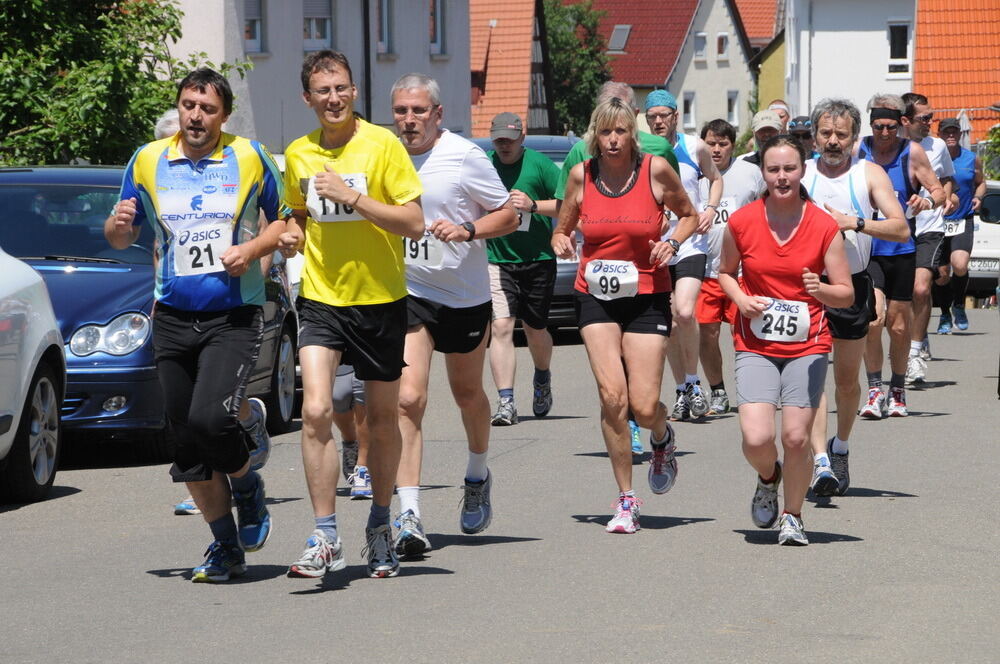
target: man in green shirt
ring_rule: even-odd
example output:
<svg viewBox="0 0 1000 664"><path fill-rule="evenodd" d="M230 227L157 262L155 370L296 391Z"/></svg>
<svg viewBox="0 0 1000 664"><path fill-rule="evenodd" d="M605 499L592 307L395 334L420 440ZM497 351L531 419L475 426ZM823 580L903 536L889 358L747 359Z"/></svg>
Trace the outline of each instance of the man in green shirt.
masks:
<svg viewBox="0 0 1000 664"><path fill-rule="evenodd" d="M641 152L664 157L671 165L675 171L679 171L678 161L670 144L666 139L643 131L638 131L638 138ZM573 145L564 162L555 194L555 198L562 202L565 194L565 185L572 167L590 158L586 148L586 141L579 141ZM640 109L636 106L634 92L628 84L620 82L608 81L602 85L597 98L597 103L616 97L622 100L635 110L637 116Z"/></svg>
<svg viewBox="0 0 1000 664"><path fill-rule="evenodd" d="M559 180L559 169L549 158L538 152L524 147L523 123L515 113L500 113L492 121L491 136L495 149L487 153L504 185L509 191L520 220L519 228L506 236L487 239L487 245L493 312L490 364L499 399L497 410L491 421L494 426L509 426L518 422L513 390L516 364L513 331L516 318L521 318L534 365L532 410L536 418L547 415L552 406L550 363L552 352L552 339L547 329L548 317L556 274L556 259L551 247L552 218L557 214L555 190Z"/></svg>

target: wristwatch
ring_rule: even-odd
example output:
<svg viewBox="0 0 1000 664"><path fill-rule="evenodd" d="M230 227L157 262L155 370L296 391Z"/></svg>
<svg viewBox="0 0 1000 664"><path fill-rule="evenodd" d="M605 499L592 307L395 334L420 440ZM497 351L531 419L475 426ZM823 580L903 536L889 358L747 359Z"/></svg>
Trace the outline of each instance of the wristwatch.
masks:
<svg viewBox="0 0 1000 664"><path fill-rule="evenodd" d="M472 222L464 222L460 225L470 234L466 241L471 242L475 238L476 232L476 228Z"/></svg>
<svg viewBox="0 0 1000 664"><path fill-rule="evenodd" d="M855 232L860 233L864 232L866 221L861 216L857 217Z"/></svg>
<svg viewBox="0 0 1000 664"><path fill-rule="evenodd" d="M669 239L665 241L674 249L675 256L679 251L680 247L680 243L673 239Z"/></svg>
<svg viewBox="0 0 1000 664"><path fill-rule="evenodd" d="M532 204L530 210L529 210L532 214L536 212L538 208L537 201L533 200L532 199Z"/></svg>

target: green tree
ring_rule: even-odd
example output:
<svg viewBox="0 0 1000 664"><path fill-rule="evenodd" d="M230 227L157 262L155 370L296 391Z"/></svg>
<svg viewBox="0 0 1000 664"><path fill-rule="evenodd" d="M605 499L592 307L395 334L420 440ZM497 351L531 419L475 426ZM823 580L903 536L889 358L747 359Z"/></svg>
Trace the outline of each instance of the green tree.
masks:
<svg viewBox="0 0 1000 664"><path fill-rule="evenodd" d="M596 96L601 85L611 77L604 38L598 33L598 22L605 13L593 9L591 0L564 5L562 0L544 0L544 17L547 35L548 58L552 74L552 92L558 127L563 132L571 129L580 136L586 131Z"/></svg>
<svg viewBox="0 0 1000 664"><path fill-rule="evenodd" d="M985 177L988 179L1000 179L1000 125L992 127L987 136L985 148L981 154L981 160L983 164Z"/></svg>
<svg viewBox="0 0 1000 664"><path fill-rule="evenodd" d="M176 80L192 67L208 64L203 53L193 54L184 62L172 57L167 47L181 36L181 10L170 0L5 0L0 3L0 164L13 165L65 163L77 159L102 164L124 164L138 144L151 138L151 127L156 118L174 103ZM220 72L235 70L242 76L249 63L221 66Z"/></svg>

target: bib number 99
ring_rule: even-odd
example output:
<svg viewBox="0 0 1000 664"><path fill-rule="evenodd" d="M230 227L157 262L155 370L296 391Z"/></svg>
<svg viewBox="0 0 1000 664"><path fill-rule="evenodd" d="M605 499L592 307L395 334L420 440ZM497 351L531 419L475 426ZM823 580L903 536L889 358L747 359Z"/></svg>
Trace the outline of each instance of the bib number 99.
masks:
<svg viewBox="0 0 1000 664"><path fill-rule="evenodd" d="M598 285L602 294L605 295L615 295L619 293L621 286L619 278L616 276L609 277L602 275L598 281Z"/></svg>

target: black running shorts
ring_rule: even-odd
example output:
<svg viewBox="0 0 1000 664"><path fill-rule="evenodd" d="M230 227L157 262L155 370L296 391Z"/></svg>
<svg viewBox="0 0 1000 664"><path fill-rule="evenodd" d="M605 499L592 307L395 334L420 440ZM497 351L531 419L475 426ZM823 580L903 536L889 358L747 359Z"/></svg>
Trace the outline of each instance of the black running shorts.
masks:
<svg viewBox="0 0 1000 664"><path fill-rule="evenodd" d="M871 277L874 288L882 290L888 300L903 301L912 301L912 296L916 262L914 253L889 256L872 256L867 271Z"/></svg>
<svg viewBox="0 0 1000 664"><path fill-rule="evenodd" d="M410 295L407 299L408 303L408 328L412 329L420 325L426 326L434 342L434 350L444 353L468 353L476 349L484 338L492 317L492 303L488 301L480 305L461 308L453 308L422 298Z"/></svg>
<svg viewBox="0 0 1000 664"><path fill-rule="evenodd" d="M852 275L852 282L855 296L854 303L848 308L834 308L826 307L826 315L832 337L836 339L853 340L865 338L868 332L870 322L875 319L875 299L871 276L865 271ZM828 278L824 276L820 279L825 283L829 283Z"/></svg>
<svg viewBox="0 0 1000 664"><path fill-rule="evenodd" d="M579 329L594 323L615 323L621 328L622 332L670 335L672 316L670 308L670 292L643 294L611 300L601 300L590 294L575 291L575 306Z"/></svg>

